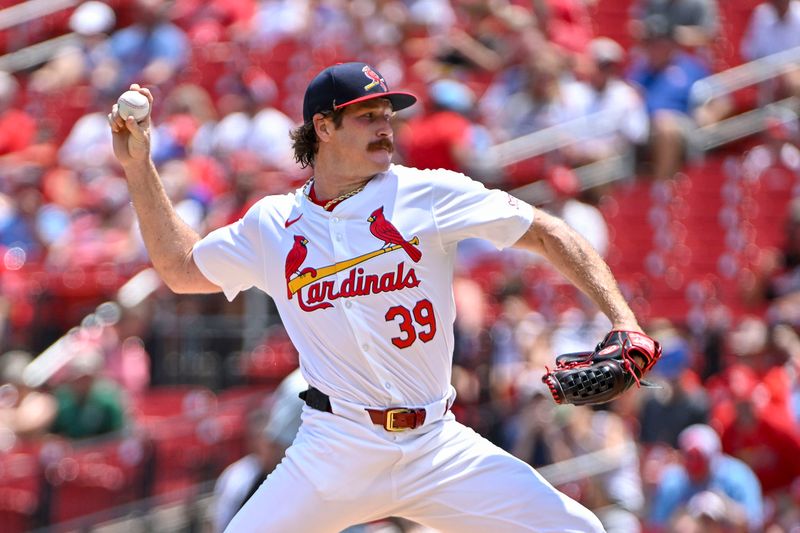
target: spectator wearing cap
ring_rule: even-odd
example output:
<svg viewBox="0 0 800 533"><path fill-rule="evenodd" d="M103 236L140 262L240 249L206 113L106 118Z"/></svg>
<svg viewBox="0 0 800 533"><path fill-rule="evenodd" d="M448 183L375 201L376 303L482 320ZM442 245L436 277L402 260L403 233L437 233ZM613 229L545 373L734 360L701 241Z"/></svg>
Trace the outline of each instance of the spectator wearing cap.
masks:
<svg viewBox="0 0 800 533"><path fill-rule="evenodd" d="M744 510L750 531L760 531L764 520L761 486L753 471L742 461L723 453L719 436L710 426L699 424L690 426L681 432L678 438L680 457L680 462L666 467L658 483L650 511L649 522L655 531L664 531L671 518L696 495L705 491L712 491L740 505Z"/></svg>
<svg viewBox="0 0 800 533"><path fill-rule="evenodd" d="M651 17L661 17L667 22L669 31L673 33L678 44L687 49L702 47L709 45L718 34L720 25L717 0L639 0L632 6L632 15L631 32L635 39L641 39L647 31L646 27L646 20Z"/></svg>
<svg viewBox="0 0 800 533"><path fill-rule="evenodd" d="M665 18L656 16L647 19L644 38L642 43L643 55L633 62L628 78L642 93L650 119L650 133L649 146L653 177L660 179L671 179L682 167L689 146L688 139L691 131L697 127L712 124L726 115L730 105L728 101L715 100L699 106L690 100L690 93L693 83L712 74L707 66L699 59L682 51L675 40L674 31Z"/></svg>
<svg viewBox="0 0 800 533"><path fill-rule="evenodd" d="M58 403L57 413L50 432L72 439L80 439L111 434L123 430L126 423L125 410L119 389L112 383L100 377L100 373L104 365L103 354L93 348L89 347L73 356L67 369L66 382L56 388L54 394Z"/></svg>
<svg viewBox="0 0 800 533"><path fill-rule="evenodd" d="M24 378L25 370L33 359L29 353L21 350L13 350L0 355L0 440L7 442L8 436L12 437L12 442L17 439L29 439L41 437L46 433L56 415L56 401L49 393L30 387Z"/></svg>
<svg viewBox="0 0 800 533"><path fill-rule="evenodd" d="M592 163L614 156L627 156L632 162L634 147L646 144L649 131L649 121L643 100L636 90L620 77L620 69L625 59L624 50L615 40L600 36L589 43L586 79L567 83L564 88L564 101L571 119L587 119L590 123L575 133L575 143L564 150L570 165L575 166Z"/></svg>
<svg viewBox="0 0 800 533"><path fill-rule="evenodd" d="M81 4L71 15L69 21L69 28L78 37L73 43L59 49L56 55L43 66L32 73L29 88L36 93L53 93L86 81L90 81L100 87L106 85L105 77L106 73L96 67L106 61L110 52L108 45L108 37L116 23L116 17L112 8L105 3L97 0L90 0Z"/></svg>

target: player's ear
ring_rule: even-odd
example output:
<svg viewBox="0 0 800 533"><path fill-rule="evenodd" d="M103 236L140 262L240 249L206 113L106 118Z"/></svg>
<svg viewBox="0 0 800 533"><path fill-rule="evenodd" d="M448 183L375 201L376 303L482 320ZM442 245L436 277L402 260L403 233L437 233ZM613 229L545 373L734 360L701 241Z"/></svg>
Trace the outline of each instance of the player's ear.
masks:
<svg viewBox="0 0 800 533"><path fill-rule="evenodd" d="M313 118L313 122L317 136L322 141L326 141L330 137L331 125L330 120L325 116L321 113L316 113Z"/></svg>

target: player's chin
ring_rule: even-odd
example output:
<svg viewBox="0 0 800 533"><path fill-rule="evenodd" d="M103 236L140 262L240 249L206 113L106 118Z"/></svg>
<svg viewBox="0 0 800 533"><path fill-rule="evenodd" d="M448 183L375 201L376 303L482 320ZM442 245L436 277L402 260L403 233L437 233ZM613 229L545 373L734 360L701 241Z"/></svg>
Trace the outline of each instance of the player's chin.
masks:
<svg viewBox="0 0 800 533"><path fill-rule="evenodd" d="M378 171L383 171L387 170L391 164L393 155L393 151L382 149L378 150L370 151L368 155L370 160L374 165Z"/></svg>

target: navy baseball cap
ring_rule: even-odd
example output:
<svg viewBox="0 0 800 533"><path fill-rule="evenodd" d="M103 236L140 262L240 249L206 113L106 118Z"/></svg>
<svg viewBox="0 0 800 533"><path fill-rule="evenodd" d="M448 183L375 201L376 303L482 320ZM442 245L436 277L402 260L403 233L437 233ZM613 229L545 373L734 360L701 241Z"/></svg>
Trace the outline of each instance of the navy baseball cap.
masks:
<svg viewBox="0 0 800 533"><path fill-rule="evenodd" d="M319 73L309 84L306 90L303 107L303 117L305 123L311 123L313 116L317 113L336 110L349 105L377 98L386 98L391 102L394 112L406 108L414 104L417 100L416 96L406 92L390 91L383 77L374 69L365 63L357 62L348 62L328 67Z"/></svg>

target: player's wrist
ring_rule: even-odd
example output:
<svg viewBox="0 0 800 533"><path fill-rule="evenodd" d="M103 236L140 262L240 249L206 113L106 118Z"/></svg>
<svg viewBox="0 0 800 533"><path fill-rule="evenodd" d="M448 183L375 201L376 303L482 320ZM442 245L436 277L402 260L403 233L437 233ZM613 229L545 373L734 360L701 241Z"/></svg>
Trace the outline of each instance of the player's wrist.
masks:
<svg viewBox="0 0 800 533"><path fill-rule="evenodd" d="M630 331L635 332L644 333L643 329L639 325L636 321L624 321L620 322L613 322L612 331Z"/></svg>
<svg viewBox="0 0 800 533"><path fill-rule="evenodd" d="M621 313L610 316L609 318L612 325L612 330L623 331L628 331L643 332L643 331L636 318L631 311L630 313Z"/></svg>
<svg viewBox="0 0 800 533"><path fill-rule="evenodd" d="M145 175L152 169L155 169L154 164L149 156L139 158L131 157L123 161L119 161L128 179L136 178Z"/></svg>

